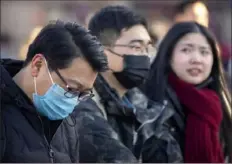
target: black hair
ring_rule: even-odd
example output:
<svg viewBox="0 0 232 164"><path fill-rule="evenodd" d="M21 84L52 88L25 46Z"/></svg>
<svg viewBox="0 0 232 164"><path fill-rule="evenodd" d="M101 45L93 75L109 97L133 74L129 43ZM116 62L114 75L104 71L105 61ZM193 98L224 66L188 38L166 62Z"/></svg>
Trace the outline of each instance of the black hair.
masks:
<svg viewBox="0 0 232 164"><path fill-rule="evenodd" d="M129 8L124 6L116 5L118 6L108 6L103 8L94 15L90 20L88 27L91 33L100 39L101 43L109 45L112 44L117 40L121 33L122 29L128 29L136 25L143 25L147 30L147 24L146 19Z"/></svg>
<svg viewBox="0 0 232 164"><path fill-rule="evenodd" d="M168 85L167 77L171 70L170 65L170 61L172 56L173 50L177 42L184 36L189 33L199 33L203 35L207 40L212 49L214 61L210 77L212 77L213 81L209 86L209 87L217 92L221 99L223 112L223 119L221 127L222 132L221 135L223 137L226 144L225 153L232 155L232 142L231 138L232 134L232 130L231 107L231 96L229 93L228 88L226 84L223 67L222 66L221 56L219 50L216 40L213 36L208 30L208 29L201 25L197 23L193 22L182 22L175 25L171 28L163 39L159 46L156 58L152 63L148 79L144 87L143 86L144 91L148 98L154 101L162 102L165 96L166 89Z"/></svg>
<svg viewBox="0 0 232 164"><path fill-rule="evenodd" d="M174 15L183 14L189 6L190 6L199 1L201 0L182 0L181 2L177 4L174 10L175 14L174 12Z"/></svg>
<svg viewBox="0 0 232 164"><path fill-rule="evenodd" d="M38 35L29 47L27 55L25 62L25 66L29 64L35 55L39 53L43 54L47 61L49 66L49 69L53 70L58 69L63 69L69 67L73 59L80 57L86 59L94 70L98 72L104 71L108 68L108 64L106 56L104 55L104 51L103 47L97 39L93 36L83 27L77 24L78 23L64 22L59 20L57 21L52 21L42 29Z"/></svg>

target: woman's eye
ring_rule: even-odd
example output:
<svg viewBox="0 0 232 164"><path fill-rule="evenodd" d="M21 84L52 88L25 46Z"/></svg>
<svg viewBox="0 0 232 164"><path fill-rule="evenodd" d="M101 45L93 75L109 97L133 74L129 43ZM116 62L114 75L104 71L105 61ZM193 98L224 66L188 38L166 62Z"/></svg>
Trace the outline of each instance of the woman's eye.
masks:
<svg viewBox="0 0 232 164"><path fill-rule="evenodd" d="M200 53L204 56L209 54L209 51L203 51Z"/></svg>
<svg viewBox="0 0 232 164"><path fill-rule="evenodd" d="M191 49L187 48L183 48L181 51L185 53L190 53L191 51Z"/></svg>

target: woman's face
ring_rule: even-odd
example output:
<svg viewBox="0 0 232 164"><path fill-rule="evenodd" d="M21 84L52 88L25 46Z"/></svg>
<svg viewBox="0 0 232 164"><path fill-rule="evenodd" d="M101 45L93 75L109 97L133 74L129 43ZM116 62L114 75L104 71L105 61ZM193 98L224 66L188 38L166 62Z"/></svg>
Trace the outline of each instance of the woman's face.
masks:
<svg viewBox="0 0 232 164"><path fill-rule="evenodd" d="M211 72L213 63L213 55L212 50L209 44L204 36L198 33L189 33L184 36L179 40L174 48L171 60L171 65L172 69L176 74L179 78L187 82L195 85L201 83L208 78Z"/></svg>

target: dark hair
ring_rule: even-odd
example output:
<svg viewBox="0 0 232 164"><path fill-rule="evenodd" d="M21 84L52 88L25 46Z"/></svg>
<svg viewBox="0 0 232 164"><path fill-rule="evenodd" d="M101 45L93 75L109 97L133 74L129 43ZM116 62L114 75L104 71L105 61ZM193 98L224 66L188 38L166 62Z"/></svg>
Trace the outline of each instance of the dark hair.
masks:
<svg viewBox="0 0 232 164"><path fill-rule="evenodd" d="M200 1L201 0L182 0L181 2L177 4L174 10L175 14L174 12L174 15L183 14L188 7L192 5L196 2Z"/></svg>
<svg viewBox="0 0 232 164"><path fill-rule="evenodd" d="M209 87L217 92L218 95L220 96L223 108L223 113L224 115L222 123L222 133L224 140L226 144L226 153L232 155L232 139L231 141L232 132L231 109L231 97L228 90L226 83L223 69L222 65L221 56L217 45L216 40L208 30L203 26L197 23L193 22L184 22L176 24L171 28L162 41L159 46L156 58L152 63L148 79L145 85L145 92L148 97L149 98L154 101L162 102L165 96L166 89L168 85L167 76L171 70L170 65L170 61L172 54L174 48L177 42L184 36L189 33L198 33L202 34L206 38L212 49L214 57L214 61L212 70L210 75L213 79L213 81Z"/></svg>
<svg viewBox="0 0 232 164"><path fill-rule="evenodd" d="M74 58L81 57L86 59L95 71L99 72L104 71L108 68L108 64L106 56L104 55L104 51L103 47L97 39L88 32L85 28L81 26L76 23L72 23L68 22L66 23L62 21L52 21L44 27L29 47L25 63L26 66L31 61L34 56L39 53L43 54L46 59L51 70L68 68Z"/></svg>
<svg viewBox="0 0 232 164"><path fill-rule="evenodd" d="M116 6L108 6L104 8L103 8L94 15L90 21L88 27L90 31L93 35L97 36L103 44L108 44L108 45L112 44L117 40L121 33L122 29L128 29L135 25L139 25L140 24L147 28L147 23L144 17L143 17L127 7L118 5Z"/></svg>

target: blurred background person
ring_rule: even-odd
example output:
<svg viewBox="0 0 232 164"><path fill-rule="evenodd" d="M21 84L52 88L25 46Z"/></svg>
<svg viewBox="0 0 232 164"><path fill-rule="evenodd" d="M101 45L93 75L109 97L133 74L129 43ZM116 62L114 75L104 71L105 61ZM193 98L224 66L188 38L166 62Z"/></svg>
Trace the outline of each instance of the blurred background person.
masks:
<svg viewBox="0 0 232 164"><path fill-rule="evenodd" d="M179 3L176 7L174 17L174 22L180 22L191 21L195 21L202 25L206 26L207 28L209 25L209 12L207 6L202 2L204 1L198 0L183 0L183 1Z"/></svg>
<svg viewBox="0 0 232 164"><path fill-rule="evenodd" d="M158 19L158 21L153 21L155 22L151 23L151 28L153 32L154 33L158 36L158 40L161 41L163 37L172 25L179 22L190 21L195 21L207 27L209 26L209 12L207 7L203 1L201 0L180 0L174 3L173 1L173 6L171 10L170 8L169 14L170 14L169 18L168 16L164 17L165 16L160 16L161 19Z"/></svg>
<svg viewBox="0 0 232 164"><path fill-rule="evenodd" d="M8 51L11 56L18 59L26 59L22 52L25 46L22 46L29 42L31 33L41 26L43 27L49 20L58 18L70 21L75 21L87 27L89 20L96 11L105 6L109 5L124 5L136 9L136 11L144 16L148 20L151 33L157 38L158 44L162 38L173 24L173 23L186 20L195 20L200 23L209 27L216 35L219 41L220 45L222 45L223 49L231 49L231 1L227 0L223 1L199 0L183 0L161 1L117 1L113 0L109 1L9 1L3 0L1 3L1 34L6 33L10 34L11 40ZM229 56L231 56L231 52L226 53L227 50L221 54L227 56L223 59L226 66L228 62Z"/></svg>

